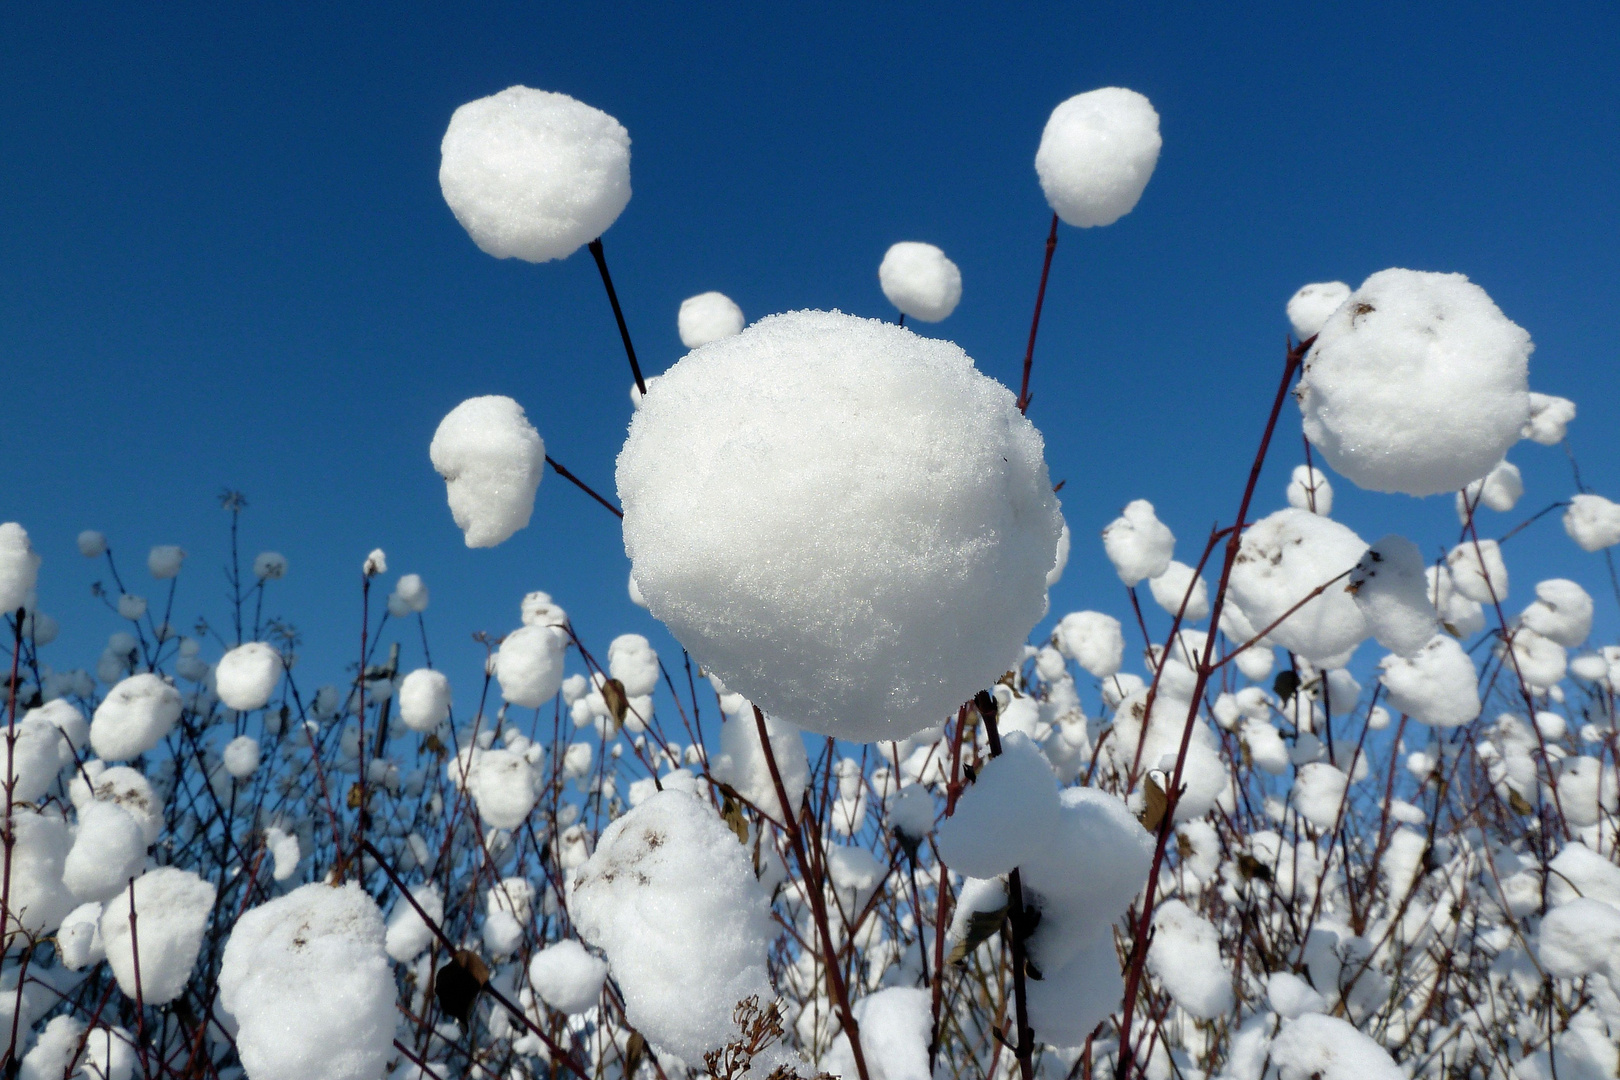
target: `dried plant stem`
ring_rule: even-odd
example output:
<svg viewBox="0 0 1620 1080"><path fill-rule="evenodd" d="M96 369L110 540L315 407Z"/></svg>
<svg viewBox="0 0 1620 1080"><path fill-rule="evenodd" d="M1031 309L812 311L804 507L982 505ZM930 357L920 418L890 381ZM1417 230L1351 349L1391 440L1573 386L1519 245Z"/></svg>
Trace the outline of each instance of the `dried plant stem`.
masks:
<svg viewBox="0 0 1620 1080"><path fill-rule="evenodd" d="M581 480L570 471L548 455L544 458L557 474L575 485L610 512L622 520L623 514L620 509Z"/></svg>
<svg viewBox="0 0 1620 1080"><path fill-rule="evenodd" d="M1031 399L1029 388L1033 356L1051 264L1056 245L1059 221L1058 215L1054 212L1045 246L1044 260L1022 371L1021 388L1017 401L1020 413L1026 413Z"/></svg>
<svg viewBox="0 0 1620 1080"><path fill-rule="evenodd" d="M597 265L614 314L637 389L642 394L646 394L646 385L633 346L627 326L605 258L602 240L598 238L589 243L588 247Z"/></svg>

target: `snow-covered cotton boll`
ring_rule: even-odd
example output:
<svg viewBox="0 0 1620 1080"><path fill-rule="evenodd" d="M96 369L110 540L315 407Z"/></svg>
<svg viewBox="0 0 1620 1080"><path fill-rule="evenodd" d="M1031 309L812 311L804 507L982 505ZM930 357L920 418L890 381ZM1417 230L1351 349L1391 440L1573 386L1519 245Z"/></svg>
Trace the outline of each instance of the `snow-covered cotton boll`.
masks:
<svg viewBox="0 0 1620 1080"><path fill-rule="evenodd" d="M106 761L130 760L154 748L168 733L181 714L182 700L179 691L154 673L140 673L124 679L115 685L95 711L90 730L90 743L97 756Z"/></svg>
<svg viewBox="0 0 1620 1080"><path fill-rule="evenodd" d="M1104 679L1117 673L1121 667L1124 649L1124 640L1120 621L1109 615L1091 610L1066 614L1054 631L1054 642L1060 653L1073 660L1094 677Z"/></svg>
<svg viewBox="0 0 1620 1080"><path fill-rule="evenodd" d="M537 488L543 476L545 457L544 441L528 420L522 406L509 397L490 395L468 399L444 416L428 448L432 466L446 480L448 500L454 522L463 532L468 548L494 547L530 523Z"/></svg>
<svg viewBox="0 0 1620 1080"><path fill-rule="evenodd" d="M569 621L565 610L555 603L550 595L542 591L535 591L525 594L520 604L520 616L523 626L541 626L555 628L558 637L566 642L568 638L566 630Z"/></svg>
<svg viewBox="0 0 1620 1080"><path fill-rule="evenodd" d="M455 111L441 143L440 189L453 214L481 250L500 259L514 257L535 263L564 258L601 235L613 224L630 199L630 138L614 117L565 95L515 85L496 94L464 104Z"/></svg>
<svg viewBox="0 0 1620 1080"><path fill-rule="evenodd" d="M395 585L394 592L412 613L420 613L425 611L429 605L430 593L419 574L405 574L400 577Z"/></svg>
<svg viewBox="0 0 1620 1080"><path fill-rule="evenodd" d="M141 824L145 841L148 846L155 843L164 826L164 805L145 776L132 768L125 766L105 767L99 760L85 764L84 770L93 780L93 785L87 784L82 776L76 776L70 785L70 796L75 806L81 810L93 800L117 804Z"/></svg>
<svg viewBox="0 0 1620 1080"><path fill-rule="evenodd" d="M620 681L627 696L636 697L651 694L657 685L660 674L659 662L656 654L645 637L638 634L625 634L613 639L608 648L609 672L611 677Z"/></svg>
<svg viewBox="0 0 1620 1080"><path fill-rule="evenodd" d="M1219 951L1220 937L1215 927L1180 900L1170 899L1159 906L1153 917L1154 932L1146 960L1148 968L1179 1006L1199 1019L1214 1019L1230 1012L1233 1000L1231 972L1223 962Z"/></svg>
<svg viewBox="0 0 1620 1080"><path fill-rule="evenodd" d="M1286 771L1290 763L1287 746L1274 726L1268 720L1248 718L1243 720L1241 730L1242 742L1254 766L1272 775L1280 775Z"/></svg>
<svg viewBox="0 0 1620 1080"><path fill-rule="evenodd" d="M35 719L49 724L57 730L59 737L54 744L58 755L60 765L71 765L88 746L89 724L80 711L64 698L56 698L28 711L24 716L24 723L19 725L19 734L29 719ZM33 801L19 794L14 794L14 800ZM14 770L15 775L22 770Z"/></svg>
<svg viewBox="0 0 1620 1080"><path fill-rule="evenodd" d="M1335 766L1326 762L1312 762L1299 766L1292 793L1294 805L1299 814L1320 830L1332 829L1338 818L1348 784L1348 776Z"/></svg>
<svg viewBox="0 0 1620 1080"><path fill-rule="evenodd" d="M1484 612L1480 603L1465 596L1457 587L1449 566L1428 566L1425 572L1427 583L1427 595L1437 611L1441 622L1450 632L1459 637L1469 637L1483 629L1485 622Z"/></svg>
<svg viewBox="0 0 1620 1080"><path fill-rule="evenodd" d="M150 550L147 562L149 571L154 578L160 580L170 579L178 576L187 552L175 545L158 545Z"/></svg>
<svg viewBox="0 0 1620 1080"><path fill-rule="evenodd" d="M1062 526L1059 536L1053 568L1047 572L1046 585L1049 590L1061 580L1070 555L1071 545L1071 535L1066 521Z"/></svg>
<svg viewBox="0 0 1620 1080"><path fill-rule="evenodd" d="M438 670L423 668L409 672L402 681L398 692L399 714L401 721L411 730L423 733L433 732L449 716L451 701L450 685L446 676Z"/></svg>
<svg viewBox="0 0 1620 1080"><path fill-rule="evenodd" d="M27 532L18 523L8 522L0 525L0 611L10 615L19 609L32 606L41 558L33 550Z"/></svg>
<svg viewBox="0 0 1620 1080"><path fill-rule="evenodd" d="M288 567L287 558L278 552L266 551L258 554L254 560L253 569L255 575L260 581L277 580L285 577Z"/></svg>
<svg viewBox="0 0 1620 1080"><path fill-rule="evenodd" d="M1046 468L1041 435L1020 413L1006 388L980 374L959 347L890 324L834 313L806 311L774 316L688 355L662 376L634 417L617 468L627 554L651 611L733 691L802 727L856 741L896 739L939 721L978 690L1000 678L1046 607L1046 584L1062 523Z"/></svg>
<svg viewBox="0 0 1620 1080"><path fill-rule="evenodd" d="M108 961L124 994L133 1000L137 994L136 955L138 948L139 988L142 999L148 1005L163 1005L180 996L189 980L216 897L215 885L190 872L170 866L148 871L134 880L133 888L115 894L108 902L99 923ZM131 901L136 915L132 936Z"/></svg>
<svg viewBox="0 0 1620 1080"><path fill-rule="evenodd" d="M627 1019L652 1042L691 1062L736 1037L730 1016L737 1003L757 993L763 1001L774 998L766 969L767 953L776 935L765 890L755 878L750 856L711 806L686 792L666 788L608 825L595 852L573 877L568 911L585 941L603 950L623 995Z"/></svg>
<svg viewBox="0 0 1620 1080"><path fill-rule="evenodd" d="M1334 469L1364 489L1422 496L1457 490L1488 473L1518 438L1530 412L1526 373L1532 345L1529 334L1506 318L1483 290L1462 275L1390 269L1372 275L1326 322L1307 356L1296 392L1307 436Z"/></svg>
<svg viewBox="0 0 1620 1080"><path fill-rule="evenodd" d="M1043 979L1028 981L1026 990L1029 1021L1038 1039L1053 1046L1077 1048L1084 1044L1097 1025L1119 1009L1125 989L1111 929L1104 926L1095 929L1068 962L1058 969L1042 965Z"/></svg>
<svg viewBox="0 0 1620 1080"><path fill-rule="evenodd" d="M677 319L678 332L683 345L688 349L695 349L711 342L740 333L745 323L743 312L735 302L720 292L710 291L687 298L680 306Z"/></svg>
<svg viewBox="0 0 1620 1080"><path fill-rule="evenodd" d="M1077 95L1056 106L1045 127L1034 163L1047 202L1063 221L1077 227L1107 226L1133 210L1155 168L1162 144L1158 114L1145 96L1125 88L1108 87Z"/></svg>
<svg viewBox="0 0 1620 1080"><path fill-rule="evenodd" d="M221 701L228 707L243 712L253 711L266 706L280 680L283 670L282 658L271 646L262 642L248 642L225 653L215 667L216 689Z"/></svg>
<svg viewBox="0 0 1620 1080"><path fill-rule="evenodd" d="M868 1073L875 1080L920 1080L930 1075L928 1053L932 1025L929 991L910 987L890 986L860 999L852 1008ZM855 1080L860 1075L847 1034L840 1032L818 1064L816 1071L846 1080Z"/></svg>
<svg viewBox="0 0 1620 1080"><path fill-rule="evenodd" d="M530 985L538 996L550 1007L568 1015L583 1013L596 1006L608 972L608 964L591 954L577 941L567 939L542 949L533 956L528 967Z"/></svg>
<svg viewBox="0 0 1620 1080"><path fill-rule="evenodd" d="M1291 507L1327 516L1331 514L1333 494L1332 487L1325 474L1319 469L1305 465L1295 467L1285 493L1287 502Z"/></svg>
<svg viewBox="0 0 1620 1080"><path fill-rule="evenodd" d="M1269 1049L1270 1061L1277 1071L1278 1080L1405 1080L1407 1074L1378 1042L1344 1020L1318 1013L1310 1013L1284 1023Z"/></svg>
<svg viewBox="0 0 1620 1080"><path fill-rule="evenodd" d="M47 792L63 763L59 750L63 737L58 728L47 719L38 716L33 709L14 725L14 744L0 735L0 783L9 778L13 784L11 799L17 803L32 803Z"/></svg>
<svg viewBox="0 0 1620 1080"><path fill-rule="evenodd" d="M365 577L370 578L387 572L387 559L385 551L379 547L371 551L363 562L362 567L362 572Z"/></svg>
<svg viewBox="0 0 1620 1080"><path fill-rule="evenodd" d="M489 749L478 756L473 767L472 782L469 786L485 825L502 829L514 829L521 825L533 809L539 793L540 779L533 768L523 756L506 749Z"/></svg>
<svg viewBox="0 0 1620 1080"><path fill-rule="evenodd" d="M1482 506L1495 511L1504 512L1511 510L1525 490L1519 468L1504 459L1500 462L1484 477L1469 484L1457 493L1455 501L1459 522L1466 524L1470 517L1470 511Z"/></svg>
<svg viewBox="0 0 1620 1080"><path fill-rule="evenodd" d="M260 762L260 746L258 740L248 735L241 735L231 740L226 746L223 752L223 763L226 770L236 780L245 780L255 772Z"/></svg>
<svg viewBox="0 0 1620 1080"><path fill-rule="evenodd" d="M537 708L553 697L559 689L563 674L565 649L563 641L547 626L524 626L507 635L495 655L495 673L505 700L520 707Z"/></svg>
<svg viewBox="0 0 1620 1080"><path fill-rule="evenodd" d="M124 594L119 597L117 604L117 610L120 617L133 621L137 621L145 615L148 606L145 597L133 594Z"/></svg>
<svg viewBox="0 0 1620 1080"><path fill-rule="evenodd" d="M396 904L386 926L385 937L385 950L388 956L401 963L410 963L432 944L435 935L418 911L418 907L436 924L442 924L444 917L443 897L438 888L428 882L410 889L410 896L415 902L402 898Z"/></svg>
<svg viewBox="0 0 1620 1080"><path fill-rule="evenodd" d="M63 868L62 882L79 902L104 901L125 888L129 879L139 873L145 862L147 847L141 823L119 805L111 802L93 801L79 809L77 831Z"/></svg>
<svg viewBox="0 0 1620 1080"><path fill-rule="evenodd" d="M77 547L81 555L87 558L98 558L107 551L108 543L104 534L95 530L84 530L79 533L77 539Z"/></svg>
<svg viewBox="0 0 1620 1080"><path fill-rule="evenodd" d="M1003 753L985 764L973 786L963 793L953 815L941 823L936 841L941 859L955 871L977 878L990 878L1012 870L1048 844L1061 812L1054 773L1038 747L1021 733L1011 733L1003 738Z"/></svg>
<svg viewBox="0 0 1620 1080"><path fill-rule="evenodd" d="M1163 573L1150 579L1150 588L1154 599L1165 611L1172 615L1182 614L1185 622L1197 622L1207 617L1210 610L1207 581L1200 575L1195 575L1194 568L1173 560Z"/></svg>
<svg viewBox="0 0 1620 1080"><path fill-rule="evenodd" d="M1381 677L1389 706L1423 723L1438 727L1455 727L1473 720L1481 709L1474 663L1453 638L1440 633L1413 657L1386 656L1380 663Z"/></svg>
<svg viewBox="0 0 1620 1080"><path fill-rule="evenodd" d="M1445 559L1455 587L1462 595L1483 605L1506 600L1508 596L1509 578L1497 541L1488 539L1467 540L1453 548Z"/></svg>
<svg viewBox="0 0 1620 1080"><path fill-rule="evenodd" d="M218 979L220 1004L240 1026L235 1042L245 1071L252 1080L378 1080L393 1052L392 1044L396 1023L396 986L384 950L384 924L374 901L355 883L337 887L315 882L250 910L237 921L226 946Z"/></svg>
<svg viewBox="0 0 1620 1080"><path fill-rule="evenodd" d="M1264 628L1286 615L1287 619L1268 633L1269 640L1316 663L1347 653L1368 635L1369 629L1354 597L1339 585L1332 585L1289 615L1290 610L1318 587L1355 568L1368 546L1349 528L1328 518L1292 508L1281 510L1253 524L1245 534L1229 580L1233 596L1251 623Z"/></svg>
<svg viewBox="0 0 1620 1080"><path fill-rule="evenodd" d="M1594 605L1592 598L1578 583L1564 579L1550 579L1536 584L1537 600L1526 608L1519 619L1522 625L1566 648L1576 648L1585 642L1592 628Z"/></svg>
<svg viewBox="0 0 1620 1080"><path fill-rule="evenodd" d="M1373 637L1385 648L1400 656L1411 656L1423 648L1435 634L1437 626L1434 608L1428 596L1425 560L1416 544L1399 535L1391 534L1381 539L1364 554L1350 578L1349 589Z"/></svg>
<svg viewBox="0 0 1620 1080"><path fill-rule="evenodd" d="M1152 503L1138 498L1124 508L1121 516L1104 528L1102 536L1106 553L1126 587L1133 587L1143 579L1153 579L1165 573L1171 562L1175 541L1171 530L1157 519Z"/></svg>
<svg viewBox="0 0 1620 1080"><path fill-rule="evenodd" d="M1521 627L1512 634L1512 667L1528 686L1540 690L1547 690L1562 680L1567 670L1567 654L1562 646L1526 627Z"/></svg>
<svg viewBox="0 0 1620 1080"><path fill-rule="evenodd" d="M1530 396L1530 417L1522 431L1522 437L1542 445L1555 446L1565 439L1568 424L1576 418L1576 404L1568 399L1531 391Z"/></svg>
<svg viewBox="0 0 1620 1080"><path fill-rule="evenodd" d="M962 282L960 270L938 247L928 243L905 241L892 245L887 251L878 271L882 290L886 298L904 315L915 320L932 323L942 321L954 311L961 298Z"/></svg>
<svg viewBox="0 0 1620 1080"><path fill-rule="evenodd" d="M1318 334L1329 317L1350 297L1351 288L1344 282L1329 282L1308 284L1299 289L1286 304L1286 313L1299 340L1304 341Z"/></svg>
<svg viewBox="0 0 1620 1080"><path fill-rule="evenodd" d="M1573 496L1562 520L1566 532L1584 551L1595 552L1620 543L1620 505L1600 496L1588 494L1578 494Z"/></svg>
<svg viewBox="0 0 1620 1080"><path fill-rule="evenodd" d="M37 936L54 930L75 905L75 899L62 881L65 861L70 851L71 842L67 827L60 817L17 807L11 815L15 840L11 857L10 916L4 930L4 942L9 948L18 929L30 936Z"/></svg>
<svg viewBox="0 0 1620 1080"><path fill-rule="evenodd" d="M777 821L786 820L799 806L809 778L808 759L801 734L796 727L767 714L765 718L766 728L777 770L790 805L785 815L778 798L769 763L762 751L757 722L750 708L745 707L722 725L720 753L711 761L711 773L718 782L728 785L744 799Z"/></svg>

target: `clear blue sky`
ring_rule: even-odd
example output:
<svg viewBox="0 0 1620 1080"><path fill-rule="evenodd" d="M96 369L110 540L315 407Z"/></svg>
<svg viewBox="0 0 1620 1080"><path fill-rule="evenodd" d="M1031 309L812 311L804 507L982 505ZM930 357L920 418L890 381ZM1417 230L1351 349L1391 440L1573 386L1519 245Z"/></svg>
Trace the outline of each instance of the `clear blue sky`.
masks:
<svg viewBox="0 0 1620 1080"><path fill-rule="evenodd" d="M455 106L515 83L566 92L616 115L633 135L633 200L605 241L644 366L656 373L680 356L674 313L685 295L719 288L753 317L804 306L891 316L875 277L884 249L901 238L939 243L963 269L964 302L935 332L958 340L988 373L1016 385L1048 216L1031 163L1049 109L1070 94L1114 83L1146 92L1161 113L1165 151L1140 206L1113 228L1062 231L1035 368L1033 408L1077 543L1053 610L1127 610L1095 535L1129 498L1150 497L1177 531L1186 560L1216 518L1229 518L1282 360L1285 299L1306 281L1361 278L1389 265L1469 273L1537 340L1532 386L1579 401L1572 442L1592 487L1620 498L1615 300L1620 291L1620 13L1613 4L1088 5L110 4L13 5L0 23L0 519L22 520L44 557L42 604L66 625L45 656L60 667L90 665L117 620L88 601L92 568L73 549L78 529L103 528L148 596L144 552L155 542L188 547L177 621L222 616L223 487L249 496L244 546L285 552L292 570L270 605L305 631L305 679L334 678L353 654L359 562L374 545L430 582L436 655L471 701L475 629L510 630L525 590L550 590L598 649L620 631L661 632L624 597L625 561L616 522L553 474L545 478L532 527L494 551L467 551L451 521L426 446L441 415L472 394L507 393L525 404L553 456L607 492L630 408L618 336L587 254L541 267L483 256L454 221L437 190L438 141ZM1340 482L1340 516L1369 539L1401 530L1428 547L1456 536L1450 500L1361 495ZM1509 547L1515 612L1539 576L1572 575L1597 593L1606 575L1549 519ZM1522 444L1526 513L1572 491L1562 452ZM1300 457L1297 412L1290 410L1262 494L1268 510Z"/></svg>

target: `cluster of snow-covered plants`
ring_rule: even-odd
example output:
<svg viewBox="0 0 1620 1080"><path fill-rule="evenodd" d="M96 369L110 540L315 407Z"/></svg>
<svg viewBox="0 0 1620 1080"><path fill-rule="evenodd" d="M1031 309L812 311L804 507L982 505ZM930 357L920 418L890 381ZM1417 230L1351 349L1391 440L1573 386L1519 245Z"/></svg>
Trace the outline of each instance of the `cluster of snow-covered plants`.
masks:
<svg viewBox="0 0 1620 1080"><path fill-rule="evenodd" d="M104 560L118 628L90 670L51 662L55 622L35 609L40 560L20 524L0 525L0 607L7 619L0 1034L11 1071L29 1080L166 1076L298 1080L744 1077L975 1078L1391 1080L1401 1076L1597 1080L1618 1074L1620 937L1615 698L1620 648L1591 644L1594 598L1568 579L1508 590L1513 536L1484 537L1475 510L1510 511L1523 494L1512 446L1563 443L1574 404L1528 391L1529 337L1463 276L1387 269L1360 286L1306 285L1287 306L1298 340L1256 403L1254 470L1233 480L1234 517L1176 562L1175 539L1146 500L1131 503L1100 539L1124 587L1121 615L1075 611L1031 643L1070 548L1036 428L1025 418L1040 299L1016 397L948 342L835 312L790 312L753 323L717 292L689 299L678 316L688 355L656 380L642 377L599 239L628 201L628 136L613 118L564 96L516 87L458 109L444 139L441 184L452 211L485 251L539 263L591 247L631 363L636 410L617 468L621 515L634 597L685 647L662 659L640 634L587 643L546 593L523 596L520 628L490 639L484 671L447 674L432 665L421 577L390 577L382 550L357 563L360 648L336 682L311 686L295 634L262 614L288 564L269 551L242 568L233 496L229 616L188 636L173 628L180 548L153 548L146 566L169 600L149 606L98 532L77 538L83 555ZM1106 226L1134 208L1159 155L1158 115L1140 94L1108 88L1065 101L1048 122L1035 165L1054 212L1041 293L1059 225ZM548 456L518 402L481 396L447 415L429 450L470 548L501 544L529 522ZM1293 394L1312 456L1366 490L1455 497L1461 528L1450 537L1364 539L1332 518L1332 483L1309 459L1282 492L1257 485L1273 436L1292 427ZM883 259L881 285L905 318L940 321L961 298L961 273L935 246L905 242ZM1560 503L1572 560L1620 543L1620 506L1583 491ZM1169 615L1169 632L1150 636L1142 591Z"/></svg>

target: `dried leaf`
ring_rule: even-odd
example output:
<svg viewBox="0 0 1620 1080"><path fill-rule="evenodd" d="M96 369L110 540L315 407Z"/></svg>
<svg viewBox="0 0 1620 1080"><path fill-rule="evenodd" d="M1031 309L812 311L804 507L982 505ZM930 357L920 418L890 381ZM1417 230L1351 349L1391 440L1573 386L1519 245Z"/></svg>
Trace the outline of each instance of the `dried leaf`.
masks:
<svg viewBox="0 0 1620 1080"><path fill-rule="evenodd" d="M1300 687L1300 679L1297 673L1291 669L1285 669L1278 672L1274 679L1273 689L1282 702L1287 703Z"/></svg>
<svg viewBox="0 0 1620 1080"><path fill-rule="evenodd" d="M1168 796L1151 774L1145 778L1144 789L1144 808L1138 818L1148 832L1156 832L1163 820L1168 809Z"/></svg>
<svg viewBox="0 0 1620 1080"><path fill-rule="evenodd" d="M1257 879L1267 882L1272 882L1272 873L1269 867L1251 854L1243 853L1238 857L1238 865L1240 873L1245 880L1252 880Z"/></svg>
<svg viewBox="0 0 1620 1080"><path fill-rule="evenodd" d="M1509 803L1514 812L1524 816L1534 815L1534 809L1520 793L1510 788L1508 793L1509 797Z"/></svg>
<svg viewBox="0 0 1620 1080"><path fill-rule="evenodd" d="M972 912L969 916L967 930L963 938L952 950L948 958L949 963L956 964L964 962L967 956L999 931L1006 917L1010 905L1005 904L993 910Z"/></svg>
<svg viewBox="0 0 1620 1080"><path fill-rule="evenodd" d="M628 699L622 682L616 679L610 678L604 682L601 691L603 699L616 723L622 725L628 709Z"/></svg>
<svg viewBox="0 0 1620 1080"><path fill-rule="evenodd" d="M489 979L488 968L477 954L467 950L460 950L436 973L433 990L441 1011L466 1027L470 1022L471 1011L478 995Z"/></svg>
<svg viewBox="0 0 1620 1080"><path fill-rule="evenodd" d="M624 1077L633 1077L646 1053L647 1045L645 1039L639 1031L632 1033L625 1048L624 1057Z"/></svg>
<svg viewBox="0 0 1620 1080"><path fill-rule="evenodd" d="M347 809L359 809L362 803L363 791L361 784L356 781L348 790L346 800Z"/></svg>
<svg viewBox="0 0 1620 1080"><path fill-rule="evenodd" d="M724 798L721 815L727 825L745 847L748 843L749 831L749 825L737 800L729 794Z"/></svg>

